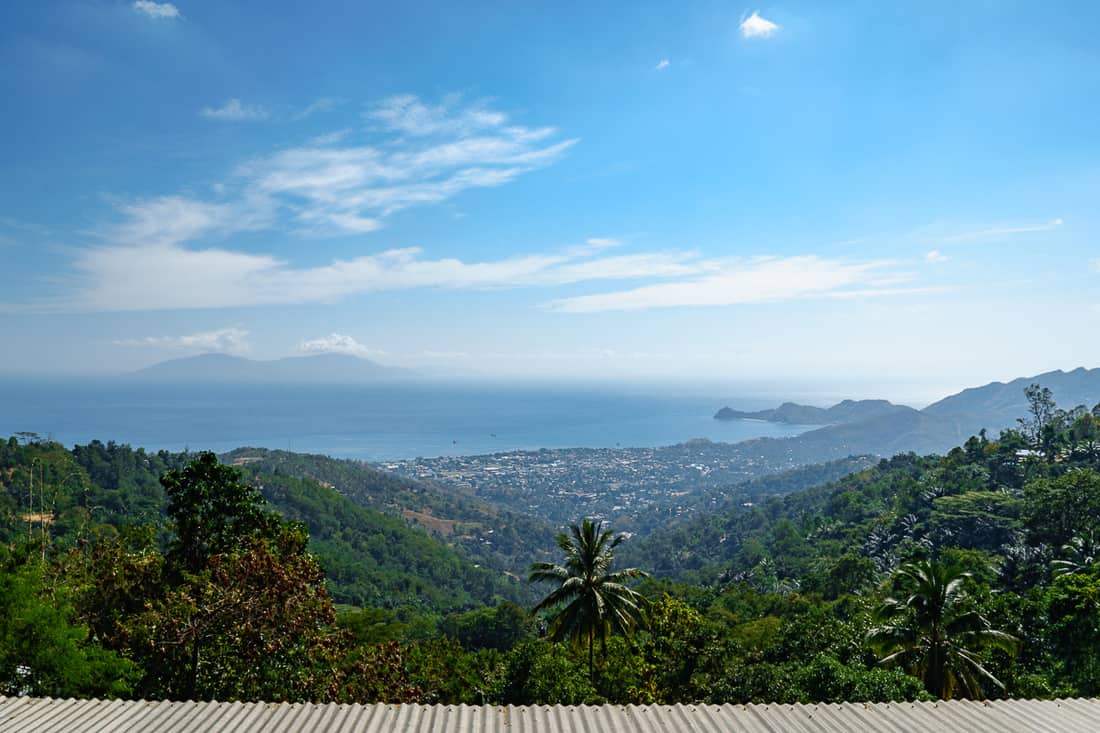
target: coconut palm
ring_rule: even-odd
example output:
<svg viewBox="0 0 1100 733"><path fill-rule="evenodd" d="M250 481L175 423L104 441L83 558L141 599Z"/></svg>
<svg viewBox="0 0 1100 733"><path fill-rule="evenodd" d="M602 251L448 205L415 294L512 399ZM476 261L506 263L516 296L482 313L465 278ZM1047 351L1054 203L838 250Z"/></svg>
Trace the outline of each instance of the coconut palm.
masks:
<svg viewBox="0 0 1100 733"><path fill-rule="evenodd" d="M595 522L585 519L581 525L571 525L569 532L557 535L557 543L565 555L564 565L544 562L533 563L530 570L529 582L553 582L556 586L532 611L553 610L548 631L551 640L558 641L567 639L579 646L587 645L590 678L594 673L594 646L596 639L603 645L612 633L629 635L639 622L644 598L624 584L628 580L645 577L646 573L634 568L610 572L614 550L624 539L622 535L616 536L599 521Z"/></svg>
<svg viewBox="0 0 1100 733"><path fill-rule="evenodd" d="M994 648L1010 653L1015 652L1019 640L1004 632L990 629L988 621L978 612L963 609L966 593L964 585L970 574L934 561L919 561L905 564L897 571L896 579L910 594L904 599L889 598L875 611L874 618L878 625L868 633L867 641L874 650L883 655L879 663L888 666L901 666L909 673L921 679L930 693L941 700L959 696L982 699L982 680L1003 689L1003 684L981 664L978 655L982 650Z"/></svg>
<svg viewBox="0 0 1100 733"><path fill-rule="evenodd" d="M1061 550L1064 557L1051 563L1052 572L1055 577L1085 572L1100 558L1100 540L1092 530L1086 535L1073 537Z"/></svg>

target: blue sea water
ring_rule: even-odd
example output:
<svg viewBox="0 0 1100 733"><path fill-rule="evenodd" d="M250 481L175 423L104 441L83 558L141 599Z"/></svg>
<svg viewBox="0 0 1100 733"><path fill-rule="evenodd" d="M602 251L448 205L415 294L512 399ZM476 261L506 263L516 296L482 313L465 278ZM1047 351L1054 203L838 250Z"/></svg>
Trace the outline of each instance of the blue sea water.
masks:
<svg viewBox="0 0 1100 733"><path fill-rule="evenodd" d="M28 430L70 446L96 439L142 446L149 450L228 450L243 446L283 449L371 461L446 455L470 455L522 449L585 447L647 447L669 445L697 438L731 443L755 437L795 435L806 428L753 421L717 421L711 416L726 403L749 410L775 405L774 400L757 397L734 398L719 391L567 384L519 384L408 382L348 386L225 384L166 384L117 379L8 379L0 380L0 437Z"/></svg>

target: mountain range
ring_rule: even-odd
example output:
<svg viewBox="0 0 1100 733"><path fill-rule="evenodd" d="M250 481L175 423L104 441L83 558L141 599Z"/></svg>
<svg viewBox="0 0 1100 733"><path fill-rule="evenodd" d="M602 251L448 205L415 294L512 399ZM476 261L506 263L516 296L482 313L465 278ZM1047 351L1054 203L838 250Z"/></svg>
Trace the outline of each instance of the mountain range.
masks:
<svg viewBox="0 0 1100 733"><path fill-rule="evenodd" d="M414 377L418 374L411 370L383 365L357 356L344 354L320 354L269 360L258 360L218 353L207 354L164 361L134 372L132 376L142 379L165 381L236 382L324 382L343 383Z"/></svg>
<svg viewBox="0 0 1100 733"><path fill-rule="evenodd" d="M1017 419L1027 416L1028 406L1024 391L1027 386L1036 383L1051 390L1058 405L1065 410L1082 404L1090 408L1100 402L1100 368L1090 370L1082 367L1068 372L1060 370L966 389L919 410L883 400L844 401L828 408L785 403L774 409L746 413L726 406L714 414L716 419L757 419L803 425L825 425L795 437L783 439L763 438L753 441L763 448L774 441L804 461L824 461L864 453L888 456L901 452L939 453L958 445L984 429L994 437L1000 430L1017 426Z"/></svg>

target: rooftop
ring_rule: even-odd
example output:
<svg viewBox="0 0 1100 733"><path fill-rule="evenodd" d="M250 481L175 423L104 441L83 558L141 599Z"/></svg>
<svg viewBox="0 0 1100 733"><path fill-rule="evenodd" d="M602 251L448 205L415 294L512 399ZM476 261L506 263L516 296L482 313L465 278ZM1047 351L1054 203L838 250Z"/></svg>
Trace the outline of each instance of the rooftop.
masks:
<svg viewBox="0 0 1100 733"><path fill-rule="evenodd" d="M570 706L495 707L489 706L307 704L72 700L0 697L0 733L31 730L35 733L154 730L163 733L218 730L227 733L313 731L335 733L399 731L403 733L510 733L579 731L585 733L639 731L668 733L769 732L881 731L924 733L939 731L1041 732L1100 731L1100 698L1044 701L1021 700L870 704L857 703L776 705Z"/></svg>

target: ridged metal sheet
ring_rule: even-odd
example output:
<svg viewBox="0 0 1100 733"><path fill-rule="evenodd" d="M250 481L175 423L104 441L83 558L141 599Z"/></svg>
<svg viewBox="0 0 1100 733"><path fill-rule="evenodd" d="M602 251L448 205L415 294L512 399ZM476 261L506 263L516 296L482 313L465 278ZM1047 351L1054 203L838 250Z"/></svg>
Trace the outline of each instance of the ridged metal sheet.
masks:
<svg viewBox="0 0 1100 733"><path fill-rule="evenodd" d="M1019 733L1023 731L1070 733L1100 731L1100 699L1075 699L1046 701L1014 700L983 703L968 701L872 704L852 703L811 705L538 706L518 707L418 705L367 705L69 700L0 697L0 733L106 733L116 731L254 733L296 733L303 731L330 733L623 733L634 731L641 733L817 733L846 731L908 733L967 732Z"/></svg>

